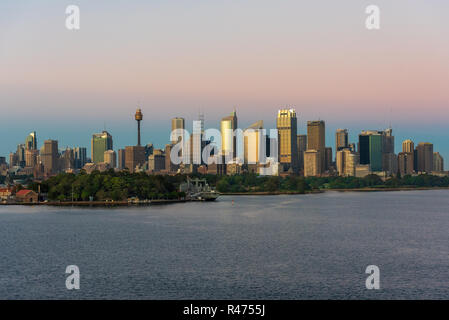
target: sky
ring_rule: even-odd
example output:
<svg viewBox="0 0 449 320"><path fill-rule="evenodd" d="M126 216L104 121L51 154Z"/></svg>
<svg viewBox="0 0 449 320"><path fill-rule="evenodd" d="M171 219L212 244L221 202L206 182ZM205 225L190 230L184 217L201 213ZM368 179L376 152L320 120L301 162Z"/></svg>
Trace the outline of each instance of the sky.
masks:
<svg viewBox="0 0 449 320"><path fill-rule="evenodd" d="M281 108L296 108L299 133L305 133L307 120L323 119L326 123L326 145L334 147L336 128L349 128L351 142L355 142L360 131L366 129L380 130L392 126L396 139L396 152L400 152L402 140L411 139L416 142L433 142L435 151L440 152L449 164L448 120L449 112L449 2L445 0L344 0L340 1L260 0L194 0L172 1L103 0L89 1L1 0L0 5L0 156L7 156L32 130L37 132L39 146L47 139L58 139L60 148L82 145L90 150L91 135L105 128L113 135L115 149L136 144L136 126L133 116L138 105L143 110L142 141L161 147L169 141L170 119L177 116L184 117L190 130L200 110L204 113L206 128L219 128L219 120L236 108L240 127L244 128L258 120L264 120L266 128L274 128L277 110ZM70 31L65 27L66 7L73 4L80 7L80 30ZM367 30L365 8L372 3L380 7L380 30Z"/></svg>

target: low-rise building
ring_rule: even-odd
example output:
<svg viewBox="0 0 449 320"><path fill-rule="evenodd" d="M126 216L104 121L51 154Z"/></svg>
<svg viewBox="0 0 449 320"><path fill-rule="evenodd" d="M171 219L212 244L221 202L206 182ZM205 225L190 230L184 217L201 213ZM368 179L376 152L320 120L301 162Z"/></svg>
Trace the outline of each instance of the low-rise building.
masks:
<svg viewBox="0 0 449 320"><path fill-rule="evenodd" d="M12 189L10 188L0 188L0 201L6 201L10 199L12 195Z"/></svg>
<svg viewBox="0 0 449 320"><path fill-rule="evenodd" d="M37 203L38 201L38 194L32 190L24 189L19 191L15 194L16 201L22 203Z"/></svg>

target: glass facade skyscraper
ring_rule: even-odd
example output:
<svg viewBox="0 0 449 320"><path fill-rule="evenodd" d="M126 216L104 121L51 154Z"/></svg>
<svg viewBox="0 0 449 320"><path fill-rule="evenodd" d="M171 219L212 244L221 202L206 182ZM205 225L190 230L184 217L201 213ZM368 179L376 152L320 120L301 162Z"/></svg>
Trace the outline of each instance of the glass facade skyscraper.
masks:
<svg viewBox="0 0 449 320"><path fill-rule="evenodd" d="M101 132L103 133L94 134L91 141L91 150L92 162L95 163L100 163L104 162L104 152L113 149L113 143L112 136L106 131Z"/></svg>

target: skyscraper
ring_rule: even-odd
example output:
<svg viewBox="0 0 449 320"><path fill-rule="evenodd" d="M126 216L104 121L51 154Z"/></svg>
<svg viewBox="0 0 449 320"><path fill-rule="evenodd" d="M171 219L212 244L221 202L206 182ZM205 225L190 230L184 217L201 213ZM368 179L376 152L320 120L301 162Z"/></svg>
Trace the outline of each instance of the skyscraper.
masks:
<svg viewBox="0 0 449 320"><path fill-rule="evenodd" d="M414 153L412 152L400 152L398 155L398 169L401 176L409 175L413 174L414 170Z"/></svg>
<svg viewBox="0 0 449 320"><path fill-rule="evenodd" d="M348 147L349 145L348 130L346 129L337 129L336 132L336 152Z"/></svg>
<svg viewBox="0 0 449 320"><path fill-rule="evenodd" d="M173 133L176 130L184 130L185 128L185 119L180 117L176 117L171 119L171 127ZM172 137L171 142L171 143L175 144L179 142L184 139L184 138L183 134L182 137L176 137L178 138Z"/></svg>
<svg viewBox="0 0 449 320"><path fill-rule="evenodd" d="M373 172L384 171L384 150L391 150L391 139L388 140L388 143L385 142L385 132L381 131L368 130L362 132L359 136L359 143L360 165L370 165L370 170Z"/></svg>
<svg viewBox="0 0 449 320"><path fill-rule="evenodd" d="M408 139L409 140L404 140L402 143L402 152L398 154L398 167L399 173L403 176L412 174L416 169L417 171L417 157L415 157L416 150L415 150L413 141Z"/></svg>
<svg viewBox="0 0 449 320"><path fill-rule="evenodd" d="M36 132L31 132L27 137L25 141L25 146L26 150L37 150L37 137Z"/></svg>
<svg viewBox="0 0 449 320"><path fill-rule="evenodd" d="M427 173L431 173L433 170L433 144L429 143L419 143L417 147L416 146L417 156L417 171L420 172Z"/></svg>
<svg viewBox="0 0 449 320"><path fill-rule="evenodd" d="M409 153L413 153L414 149L414 144L412 140L404 140L402 144L402 152Z"/></svg>
<svg viewBox="0 0 449 320"><path fill-rule="evenodd" d="M317 150L320 154L320 166L321 174L326 169L325 156L325 122L321 120L317 121L307 121L307 150Z"/></svg>
<svg viewBox="0 0 449 320"><path fill-rule="evenodd" d="M74 150L70 148L66 148L62 153L60 159L59 164L60 162L60 170L64 171L68 170L72 170L75 169L75 157Z"/></svg>
<svg viewBox="0 0 449 320"><path fill-rule="evenodd" d="M125 169L125 149L119 149L118 152L118 169L121 170Z"/></svg>
<svg viewBox="0 0 449 320"><path fill-rule="evenodd" d="M237 117L235 109L229 116L222 118L220 125L221 137L222 141L221 150L221 155L224 156L229 157L233 160L236 156L237 146L237 141L233 131L237 129Z"/></svg>
<svg viewBox="0 0 449 320"><path fill-rule="evenodd" d="M330 170L332 166L333 162L333 155L332 148L330 147L326 147L325 150L325 170Z"/></svg>
<svg viewBox="0 0 449 320"><path fill-rule="evenodd" d="M204 129L204 115L200 112L198 120L194 121L193 126L193 132L191 136L191 140L190 151L192 155L191 158L191 163L198 165L204 164L205 163L202 158L202 152L208 143L208 141L203 141Z"/></svg>
<svg viewBox="0 0 449 320"><path fill-rule="evenodd" d="M104 163L108 164L109 166L109 168L115 168L116 166L117 161L116 158L116 152L112 150L108 150L104 152Z"/></svg>
<svg viewBox="0 0 449 320"><path fill-rule="evenodd" d="M337 171L340 176L355 176L355 170L357 165L359 161L359 157L357 153L352 152L350 148L346 148L342 149L336 153L336 165Z"/></svg>
<svg viewBox="0 0 449 320"><path fill-rule="evenodd" d="M383 142L382 135L378 134L371 134L369 137L369 145L370 165L371 171L375 172L378 171L382 171L383 169Z"/></svg>
<svg viewBox="0 0 449 320"><path fill-rule="evenodd" d="M58 159L59 155L58 150L58 141L54 140L45 140L43 146L41 150L41 158L45 173L48 174L53 174L57 173L59 169L58 166Z"/></svg>
<svg viewBox="0 0 449 320"><path fill-rule="evenodd" d="M170 173L176 172L179 168L179 166L178 164L174 164L171 160L171 152L173 148L174 145L172 144L166 144L165 149L165 170Z"/></svg>
<svg viewBox="0 0 449 320"><path fill-rule="evenodd" d="M321 152L313 149L308 149L304 154L304 175L305 177L312 176L320 176L323 171L321 167Z"/></svg>
<svg viewBox="0 0 449 320"><path fill-rule="evenodd" d="M92 162L95 163L100 163L104 162L104 152L108 150L113 150L113 143L112 136L106 131L101 132L103 133L94 134L91 141L91 150Z"/></svg>
<svg viewBox="0 0 449 320"><path fill-rule="evenodd" d="M136 172L136 168L139 167L143 166L147 159L145 157L145 148L142 146L126 146L125 149L125 167L132 173Z"/></svg>
<svg viewBox="0 0 449 320"><path fill-rule="evenodd" d="M298 159L297 136L297 117L295 109L282 109L278 111L277 120L278 139L279 157L279 163L281 164L281 168L285 171L290 169L294 172L297 172L298 168Z"/></svg>
<svg viewBox="0 0 449 320"><path fill-rule="evenodd" d="M34 167L38 162L39 150L33 149L26 149L25 151L25 155L26 167Z"/></svg>
<svg viewBox="0 0 449 320"><path fill-rule="evenodd" d="M18 164L18 158L16 153L10 153L9 156L9 166L12 167L17 166Z"/></svg>
<svg viewBox="0 0 449 320"><path fill-rule="evenodd" d="M444 171L444 160L442 156L441 156L439 152L435 152L433 158L433 171L437 172L441 172Z"/></svg>
<svg viewBox="0 0 449 320"><path fill-rule="evenodd" d="M259 120L247 128L244 132L244 163L248 165L258 165L262 157L267 154L265 149L266 145L263 141L263 135L261 130L263 129L263 120Z"/></svg>
<svg viewBox="0 0 449 320"><path fill-rule="evenodd" d="M165 170L165 156L163 150L159 149L155 149L153 154L151 154L148 158L148 167L149 171L156 172L158 172L162 170Z"/></svg>
<svg viewBox="0 0 449 320"><path fill-rule="evenodd" d="M74 155L74 163L75 169L80 169L84 167L84 166L87 162L87 149L83 147L77 147L73 149Z"/></svg>
<svg viewBox="0 0 449 320"><path fill-rule="evenodd" d="M25 144L18 144L16 152L18 165L21 167L25 167L26 165L25 151L26 149Z"/></svg>
<svg viewBox="0 0 449 320"><path fill-rule="evenodd" d="M304 135L298 134L297 137L298 158L298 168L300 172L303 172L304 170L304 153L307 149L307 135Z"/></svg>

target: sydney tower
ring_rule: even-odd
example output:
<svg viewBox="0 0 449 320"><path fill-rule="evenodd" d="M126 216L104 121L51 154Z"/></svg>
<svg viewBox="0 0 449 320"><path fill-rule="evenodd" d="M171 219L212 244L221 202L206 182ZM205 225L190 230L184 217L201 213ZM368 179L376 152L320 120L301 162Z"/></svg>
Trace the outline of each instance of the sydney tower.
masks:
<svg viewBox="0 0 449 320"><path fill-rule="evenodd" d="M143 118L143 113L142 115L141 109L137 109L135 116L135 120L137 121L138 127L138 146L141 146L141 139L140 126L140 122Z"/></svg>

